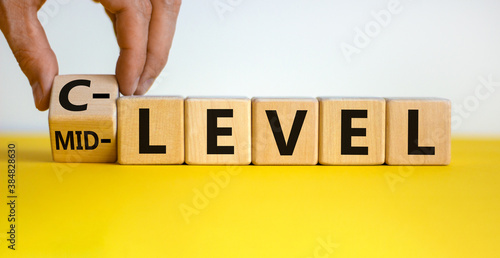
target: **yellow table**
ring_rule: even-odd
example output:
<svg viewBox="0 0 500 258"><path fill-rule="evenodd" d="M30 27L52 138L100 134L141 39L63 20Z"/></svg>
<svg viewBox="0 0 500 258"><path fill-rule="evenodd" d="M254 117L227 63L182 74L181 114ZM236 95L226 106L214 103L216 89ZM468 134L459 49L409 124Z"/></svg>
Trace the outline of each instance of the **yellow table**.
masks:
<svg viewBox="0 0 500 258"><path fill-rule="evenodd" d="M52 162L48 137L4 136L0 139L1 184L0 241L0 256L91 257L500 257L500 139L453 139L452 165L442 167L340 166L284 167L242 166L236 167L214 166L125 166L114 164L64 164ZM9 213L7 183L7 143L15 143L17 156L15 225L16 251L8 250Z"/></svg>

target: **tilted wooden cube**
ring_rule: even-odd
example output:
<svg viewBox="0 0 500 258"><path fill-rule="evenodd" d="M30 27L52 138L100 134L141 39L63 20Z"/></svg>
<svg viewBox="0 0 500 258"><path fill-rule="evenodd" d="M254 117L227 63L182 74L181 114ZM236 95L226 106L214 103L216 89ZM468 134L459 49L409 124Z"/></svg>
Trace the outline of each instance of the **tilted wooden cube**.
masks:
<svg viewBox="0 0 500 258"><path fill-rule="evenodd" d="M114 75L60 75L55 78L52 89L49 116L49 122L53 159L57 162L116 162L116 113L116 100L119 94L118 85Z"/></svg>
<svg viewBox="0 0 500 258"><path fill-rule="evenodd" d="M372 165L383 164L385 161L385 110L386 104L384 98L319 98L320 105L319 148L319 163L327 165Z"/></svg>
<svg viewBox="0 0 500 258"><path fill-rule="evenodd" d="M318 161L318 103L317 99L311 98L296 99L290 98L276 99L278 98L254 98L252 101L252 162L256 165L315 165Z"/></svg>
<svg viewBox="0 0 500 258"><path fill-rule="evenodd" d="M185 162L188 164L213 165L211 164L228 165L248 165L251 161L251 103L250 99L244 98L187 98L185 101Z"/></svg>
<svg viewBox="0 0 500 258"><path fill-rule="evenodd" d="M117 102L118 108L118 162L121 164L182 164L184 161L184 99L181 97L155 97L133 96L131 97L120 97Z"/></svg>
<svg viewBox="0 0 500 258"><path fill-rule="evenodd" d="M423 98L421 99L387 99L386 138L386 163L390 165L446 165L450 163L451 155L451 105L450 100L434 98Z"/></svg>

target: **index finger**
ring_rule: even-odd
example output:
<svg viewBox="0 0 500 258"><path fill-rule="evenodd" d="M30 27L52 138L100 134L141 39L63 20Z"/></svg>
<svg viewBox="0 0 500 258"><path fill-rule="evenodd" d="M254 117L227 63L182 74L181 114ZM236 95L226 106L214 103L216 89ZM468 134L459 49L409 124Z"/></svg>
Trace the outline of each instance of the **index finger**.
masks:
<svg viewBox="0 0 500 258"><path fill-rule="evenodd" d="M142 75L136 90L135 95L141 95L147 92L155 80L160 74L167 62L174 35L177 18L182 0L151 0L153 7L152 15L149 29L147 53L146 61Z"/></svg>
<svg viewBox="0 0 500 258"><path fill-rule="evenodd" d="M116 71L117 80L120 87L120 92L124 95L131 95L135 92L146 61L149 24L151 17L152 6L150 0L119 1L107 0L100 1L106 9L115 15L115 27L118 44L120 48L120 55L117 62Z"/></svg>

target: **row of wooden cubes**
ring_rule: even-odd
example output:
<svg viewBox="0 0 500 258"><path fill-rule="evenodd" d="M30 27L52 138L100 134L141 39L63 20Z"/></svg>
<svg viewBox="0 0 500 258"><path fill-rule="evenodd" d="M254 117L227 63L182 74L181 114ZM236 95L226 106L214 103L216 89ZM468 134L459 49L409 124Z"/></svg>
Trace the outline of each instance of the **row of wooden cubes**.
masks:
<svg viewBox="0 0 500 258"><path fill-rule="evenodd" d="M193 164L246 165L252 163L256 165L314 165L319 163L326 165L376 165L386 163L390 165L445 165L450 163L450 118L451 114L450 101L443 99L328 98L212 98L150 97L138 96L118 98L118 88L114 76L92 75L67 75L56 77L52 93L49 121L54 161L62 162L116 162L123 164Z"/></svg>

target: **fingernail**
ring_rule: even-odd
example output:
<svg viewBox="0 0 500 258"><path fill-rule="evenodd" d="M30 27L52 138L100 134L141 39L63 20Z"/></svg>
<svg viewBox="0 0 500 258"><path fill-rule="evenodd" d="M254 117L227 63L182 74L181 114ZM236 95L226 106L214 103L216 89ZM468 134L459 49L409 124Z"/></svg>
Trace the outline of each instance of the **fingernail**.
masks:
<svg viewBox="0 0 500 258"><path fill-rule="evenodd" d="M143 87L146 91L149 90L150 86L151 87L155 80L154 78L152 78L148 79L144 84Z"/></svg>
<svg viewBox="0 0 500 258"><path fill-rule="evenodd" d="M156 80L153 78L146 80L143 84L136 92L137 93L138 91L141 95L147 92L150 88L154 82Z"/></svg>
<svg viewBox="0 0 500 258"><path fill-rule="evenodd" d="M136 91L139 86L140 76L138 77L137 78L134 83L135 89L136 89Z"/></svg>
<svg viewBox="0 0 500 258"><path fill-rule="evenodd" d="M39 83L37 82L36 82L32 85L32 89L34 101L36 106L41 102L44 96L43 91Z"/></svg>

